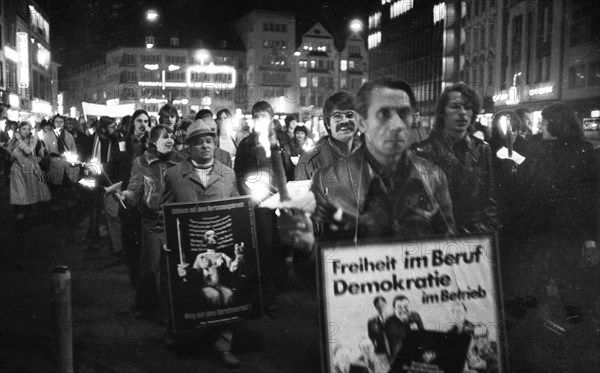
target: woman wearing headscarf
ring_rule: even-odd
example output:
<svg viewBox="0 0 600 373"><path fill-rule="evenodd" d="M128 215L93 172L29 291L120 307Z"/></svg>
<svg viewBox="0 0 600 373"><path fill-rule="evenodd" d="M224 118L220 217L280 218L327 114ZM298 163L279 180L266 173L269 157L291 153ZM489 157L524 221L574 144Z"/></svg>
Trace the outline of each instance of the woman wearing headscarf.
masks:
<svg viewBox="0 0 600 373"><path fill-rule="evenodd" d="M49 201L51 197L48 187L45 183L42 171L38 163L42 153L42 149L40 141L32 132L32 125L28 122L24 121L19 123L18 129L8 143L7 148L13 158L13 163L11 168L10 187L10 203L15 207L15 228L18 230L27 229L32 210L32 206L37 203L43 201Z"/></svg>

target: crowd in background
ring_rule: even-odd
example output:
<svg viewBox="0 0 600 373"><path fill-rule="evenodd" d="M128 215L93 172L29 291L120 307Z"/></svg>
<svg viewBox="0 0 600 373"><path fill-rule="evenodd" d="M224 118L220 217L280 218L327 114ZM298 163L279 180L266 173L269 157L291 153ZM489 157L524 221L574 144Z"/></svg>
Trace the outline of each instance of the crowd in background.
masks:
<svg viewBox="0 0 600 373"><path fill-rule="evenodd" d="M10 188L10 202L15 208L15 230L23 230L47 220L57 224L78 224L87 218L89 243L98 245L101 225L107 227L110 253L125 260L135 292L133 315L165 323L164 280L161 275L160 252L164 241L160 203L218 199L254 193L247 179L264 171L273 183L271 164L266 147L260 144L265 133L274 132L279 144L287 180L313 180L313 191L319 207L313 222L316 238L343 238L346 230L361 238L410 236L421 229L425 215L433 228L422 233L467 233L500 232L501 257L510 259L505 274L519 277L518 285L505 290L512 298L532 294L544 296L560 294L565 303L581 306L576 317L599 305L597 291L586 290L583 284L592 278L583 268L596 267L591 276L597 276L598 203L599 173L598 158L591 144L584 140L582 128L571 108L561 102L544 108L537 132L527 110L497 112L489 128L476 122L482 103L473 90L460 82L445 89L437 105L435 122L430 132L421 126L413 96L405 112L398 111L410 149L410 162L431 162L444 173L443 180L430 181L434 187L442 185L441 194L433 196L440 206L423 203L410 212L400 209L395 194L407 192L394 187L416 176L403 163L391 174L377 167L378 156L371 149L385 149L386 134L365 125L377 100L386 100L366 84L367 100L341 91L326 99L323 110L323 131L313 130L289 115L280 123L268 102L260 101L252 108L252 121L237 121L226 108L215 113L205 109L183 119L170 103L160 109L156 125L147 111L139 110L124 118L102 117L88 121L57 115L40 123L6 121L5 129L0 134L3 180ZM283 282L290 255L299 241L287 242L281 234L278 218L273 210L256 208L256 215L266 308L275 308L276 284ZM345 207L344 188L357 188L343 173L335 175L338 188L320 189L333 175L319 174L318 170L337 163L362 169L357 160L367 162L380 176L381 184L365 184L371 206L357 216L332 219L336 204ZM226 366L240 365L230 351L231 331L224 328L215 337L215 346ZM188 166L201 182L200 191L182 190L172 170ZM223 187L212 192L211 176L222 167ZM116 193L106 193L116 183L122 183ZM393 89L410 92L410 87L391 85ZM94 180L92 185L82 185L81 178Z"/></svg>

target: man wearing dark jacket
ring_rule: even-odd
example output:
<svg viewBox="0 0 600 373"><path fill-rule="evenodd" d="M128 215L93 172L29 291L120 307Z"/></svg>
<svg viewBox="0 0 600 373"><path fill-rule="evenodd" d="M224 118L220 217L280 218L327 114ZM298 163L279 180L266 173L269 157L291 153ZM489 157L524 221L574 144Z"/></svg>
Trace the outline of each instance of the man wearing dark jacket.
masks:
<svg viewBox="0 0 600 373"><path fill-rule="evenodd" d="M360 146L361 142L360 138L356 136L358 128L355 119L355 97L349 93L345 92L338 92L327 98L324 103L323 108L323 116L324 122L328 135L320 139L317 143L314 148L301 155L295 170L295 180L310 180L316 171L321 168L330 165L343 158L355 152Z"/></svg>
<svg viewBox="0 0 600 373"><path fill-rule="evenodd" d="M382 78L363 84L357 95L357 127L364 135L364 146L347 158L317 171L313 177L312 188L317 204L313 219L326 223L324 231L319 233L319 239L337 239L399 237L420 236L437 233L454 232L454 219L445 175L438 167L408 151L410 137L408 130L413 119L412 114L416 104L414 93L409 83ZM283 241L293 244L300 250L310 251L315 240L312 227L302 215L281 214L280 226Z"/></svg>

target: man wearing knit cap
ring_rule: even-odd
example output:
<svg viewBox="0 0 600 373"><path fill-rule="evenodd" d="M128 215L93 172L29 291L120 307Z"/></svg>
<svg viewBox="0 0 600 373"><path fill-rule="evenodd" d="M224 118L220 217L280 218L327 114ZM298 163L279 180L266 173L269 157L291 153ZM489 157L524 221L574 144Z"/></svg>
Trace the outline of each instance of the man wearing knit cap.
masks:
<svg viewBox="0 0 600 373"><path fill-rule="evenodd" d="M190 149L189 156L186 160L166 171L165 178L165 189L161 204L183 202L202 202L218 200L239 196L233 170L215 159L214 155L216 134L203 120L199 119L188 127L185 141ZM229 368L235 368L239 366L239 361L231 352L232 330L228 325L214 330L212 334L214 338L214 347L222 363ZM194 270L187 267L187 270Z"/></svg>

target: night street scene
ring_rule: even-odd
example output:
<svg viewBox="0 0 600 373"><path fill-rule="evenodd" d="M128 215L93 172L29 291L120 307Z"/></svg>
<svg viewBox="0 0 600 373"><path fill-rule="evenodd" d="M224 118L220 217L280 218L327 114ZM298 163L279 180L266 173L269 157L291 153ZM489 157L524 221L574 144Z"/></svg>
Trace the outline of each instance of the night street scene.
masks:
<svg viewBox="0 0 600 373"><path fill-rule="evenodd" d="M600 355L600 7L595 0L171 0L1 0L0 7L0 372L115 373L256 372L389 373L420 372L469 373L598 372Z"/></svg>

